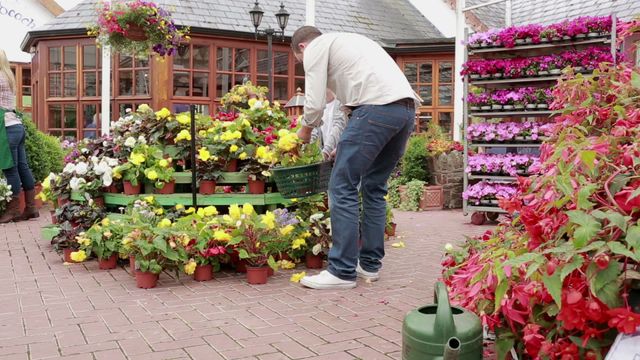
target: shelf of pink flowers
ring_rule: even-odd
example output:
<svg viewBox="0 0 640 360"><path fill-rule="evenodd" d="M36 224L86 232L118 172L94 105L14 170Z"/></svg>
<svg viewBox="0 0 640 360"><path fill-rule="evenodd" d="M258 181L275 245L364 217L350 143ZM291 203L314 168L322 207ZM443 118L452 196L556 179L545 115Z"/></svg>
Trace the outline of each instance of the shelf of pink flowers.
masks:
<svg viewBox="0 0 640 360"><path fill-rule="evenodd" d="M493 206L497 207L499 199L508 199L513 197L517 192L517 188L515 184L501 183L497 183L485 181L481 181L468 187L463 193L463 198L468 204L475 205Z"/></svg>
<svg viewBox="0 0 640 360"><path fill-rule="evenodd" d="M512 177L529 175L537 172L540 166L538 156L527 154L476 154L468 158L468 164L465 170L466 173L474 175L508 176Z"/></svg>
<svg viewBox="0 0 640 360"><path fill-rule="evenodd" d="M546 140L551 135L553 124L528 121L522 122L481 123L470 124L467 128L467 141L474 143L492 143L515 142L523 143L526 142L541 142Z"/></svg>
<svg viewBox="0 0 640 360"><path fill-rule="evenodd" d="M552 91L548 88L524 87L519 88L507 89L501 89L490 91L479 88L474 88L467 96L467 101L470 111L514 111L537 110L547 110L553 101Z"/></svg>

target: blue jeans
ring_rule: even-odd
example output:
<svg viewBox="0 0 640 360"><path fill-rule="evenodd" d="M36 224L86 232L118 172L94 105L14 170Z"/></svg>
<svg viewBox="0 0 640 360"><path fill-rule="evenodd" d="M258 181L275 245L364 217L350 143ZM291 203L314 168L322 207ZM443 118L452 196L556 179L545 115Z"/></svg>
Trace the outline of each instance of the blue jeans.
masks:
<svg viewBox="0 0 640 360"><path fill-rule="evenodd" d="M336 158L329 186L330 206L333 245L328 256L329 261L328 272L344 280L355 280L356 276L355 268L359 259L363 270L374 272L379 270L384 253L384 232L386 220L386 202L384 197L387 193L387 181L391 173L404 153L407 141L414 128L415 114L413 102L382 105L364 105L355 109L338 145ZM360 218L359 195L358 184L363 197L363 212ZM363 242L359 251L357 242L360 237Z"/></svg>
<svg viewBox="0 0 640 360"><path fill-rule="evenodd" d="M23 187L26 190L33 190L35 186L35 182L27 161L27 156L25 148L25 141L26 135L24 126L20 124L18 125L13 125L6 128L7 136L14 163L14 167L7 169L3 171L9 185L11 185L13 197L18 197Z"/></svg>

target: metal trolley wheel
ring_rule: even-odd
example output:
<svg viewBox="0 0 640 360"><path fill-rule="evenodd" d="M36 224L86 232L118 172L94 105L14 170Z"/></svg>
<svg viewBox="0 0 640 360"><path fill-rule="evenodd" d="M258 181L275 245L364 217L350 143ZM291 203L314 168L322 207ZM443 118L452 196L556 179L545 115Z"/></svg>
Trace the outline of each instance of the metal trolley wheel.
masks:
<svg viewBox="0 0 640 360"><path fill-rule="evenodd" d="M471 216L471 223L474 225L482 225L486 223L488 221L492 221L492 222L497 220L500 214L496 212L474 212Z"/></svg>

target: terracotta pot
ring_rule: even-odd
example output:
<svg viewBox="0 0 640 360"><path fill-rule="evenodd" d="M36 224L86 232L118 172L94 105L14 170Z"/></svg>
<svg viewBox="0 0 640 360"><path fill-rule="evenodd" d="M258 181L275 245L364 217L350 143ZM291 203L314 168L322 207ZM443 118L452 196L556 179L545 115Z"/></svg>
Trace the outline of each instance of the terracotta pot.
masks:
<svg viewBox="0 0 640 360"><path fill-rule="evenodd" d="M171 194L175 193L175 180L170 181L172 182L164 183L163 187L159 189L154 187L154 192L157 194Z"/></svg>
<svg viewBox="0 0 640 360"><path fill-rule="evenodd" d="M215 193L216 183L216 181L210 180L201 180L200 183L199 189L199 193L203 195L211 195Z"/></svg>
<svg viewBox="0 0 640 360"><path fill-rule="evenodd" d="M240 259L235 263L236 269L236 271L240 273L246 273L247 271L247 264L246 260L242 259Z"/></svg>
<svg viewBox="0 0 640 360"><path fill-rule="evenodd" d="M117 187L115 183L113 183L109 186L104 188L104 192L111 193L117 193L119 192Z"/></svg>
<svg viewBox="0 0 640 360"><path fill-rule="evenodd" d="M104 208L105 206L105 202L104 197L96 197L93 199L95 206L96 206L100 208Z"/></svg>
<svg viewBox="0 0 640 360"><path fill-rule="evenodd" d="M385 233L390 237L395 236L396 232L396 230L397 224L392 222L390 225L390 227L385 229Z"/></svg>
<svg viewBox="0 0 640 360"><path fill-rule="evenodd" d="M109 258L105 259L99 259L99 269L104 270L106 270L115 269L117 264L117 254L112 254Z"/></svg>
<svg viewBox="0 0 640 360"><path fill-rule="evenodd" d="M275 273L275 271L270 266L266 266L267 270L268 276L269 277L273 276Z"/></svg>
<svg viewBox="0 0 640 360"><path fill-rule="evenodd" d="M70 202L69 198L58 198L57 201L58 207L61 207L66 204Z"/></svg>
<svg viewBox="0 0 640 360"><path fill-rule="evenodd" d="M444 201L443 188L442 186L424 186L423 194L420 200L419 204L420 210L435 210L442 209Z"/></svg>
<svg viewBox="0 0 640 360"><path fill-rule="evenodd" d="M42 200L38 198L35 198L35 205L37 209L41 209L43 206L44 205ZM42 187L41 183L37 183L34 189L36 195L40 193L42 191Z"/></svg>
<svg viewBox="0 0 640 360"><path fill-rule="evenodd" d="M135 24L128 24L128 29L127 29L125 37L131 40L136 41L145 41L149 38L148 37L143 27L140 26Z"/></svg>
<svg viewBox="0 0 640 360"><path fill-rule="evenodd" d="M213 279L213 266L210 264L206 265L200 265L196 266L195 273L194 271L193 277L195 281L208 281L212 279Z"/></svg>
<svg viewBox="0 0 640 360"><path fill-rule="evenodd" d="M306 254L305 259L305 263L307 268L312 269L322 269L323 267L323 258L322 254L314 255L314 254L310 252Z"/></svg>
<svg viewBox="0 0 640 360"><path fill-rule="evenodd" d="M226 163L224 170L226 172L237 172L238 165L238 161L237 159L233 159Z"/></svg>
<svg viewBox="0 0 640 360"><path fill-rule="evenodd" d="M249 179L248 182L249 193L252 194L264 194L265 192L265 182L262 180L253 180Z"/></svg>
<svg viewBox="0 0 640 360"><path fill-rule="evenodd" d="M64 248L63 251L63 256L64 262L70 263L74 263L76 262L71 259L71 253L74 252L74 249L70 248Z"/></svg>
<svg viewBox="0 0 640 360"><path fill-rule="evenodd" d="M139 181L137 185L135 185L135 186L130 183L132 182L126 181L123 182L124 190L124 194L127 195L136 195L140 194L141 190L141 184Z"/></svg>
<svg viewBox="0 0 640 360"><path fill-rule="evenodd" d="M130 271L132 276L134 276L136 272L135 257L136 256L131 255L129 258Z"/></svg>
<svg viewBox="0 0 640 360"><path fill-rule="evenodd" d="M51 220L52 224L58 224L58 220L56 214L55 216L55 211L50 211L51 216Z"/></svg>
<svg viewBox="0 0 640 360"><path fill-rule="evenodd" d="M266 284L268 277L268 268L270 268L266 266L258 267L254 267L250 266L252 267L247 267L247 279L248 283L256 285L261 284Z"/></svg>
<svg viewBox="0 0 640 360"><path fill-rule="evenodd" d="M159 276L159 274L156 274L149 272L136 271L136 282L138 287L140 288L147 289L156 287Z"/></svg>

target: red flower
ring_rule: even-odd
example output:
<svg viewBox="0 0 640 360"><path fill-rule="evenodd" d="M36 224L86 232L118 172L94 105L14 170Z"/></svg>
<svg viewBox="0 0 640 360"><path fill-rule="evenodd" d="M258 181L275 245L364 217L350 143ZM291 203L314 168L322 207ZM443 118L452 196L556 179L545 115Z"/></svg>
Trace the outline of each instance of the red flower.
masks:
<svg viewBox="0 0 640 360"><path fill-rule="evenodd" d="M606 254L602 253L595 256L594 260L599 269L602 270L606 269L608 266L610 261L610 257Z"/></svg>
<svg viewBox="0 0 640 360"><path fill-rule="evenodd" d="M617 328L619 332L626 334L633 334L640 325L640 314L636 314L632 312L626 308L616 308L608 311L607 314L611 317L608 322L608 325L613 328Z"/></svg>
<svg viewBox="0 0 640 360"><path fill-rule="evenodd" d="M527 324L524 328L524 334L523 338L525 345L525 350L527 354L533 357L537 357L544 341L545 341L545 337L539 333L540 329L540 326L535 324Z"/></svg>

